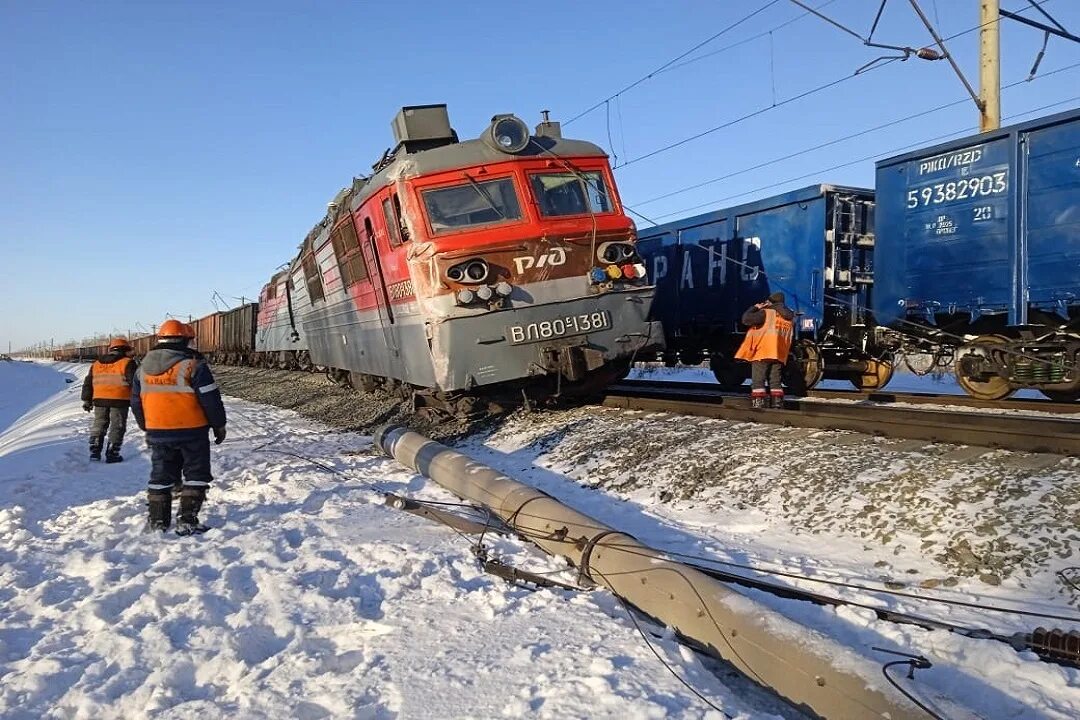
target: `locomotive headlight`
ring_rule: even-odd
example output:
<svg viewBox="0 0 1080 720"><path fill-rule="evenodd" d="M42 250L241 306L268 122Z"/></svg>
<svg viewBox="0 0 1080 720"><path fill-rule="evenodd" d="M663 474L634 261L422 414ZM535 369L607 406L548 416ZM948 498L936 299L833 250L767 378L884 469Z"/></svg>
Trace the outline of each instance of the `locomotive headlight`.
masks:
<svg viewBox="0 0 1080 720"><path fill-rule="evenodd" d="M601 244L597 251L597 257L600 262L606 264L622 264L635 257L635 250L633 246L627 243L613 242L609 242Z"/></svg>
<svg viewBox="0 0 1080 720"><path fill-rule="evenodd" d="M503 281L496 284L494 289L497 294L502 297L509 297L512 293L513 287L508 283Z"/></svg>
<svg viewBox="0 0 1080 720"><path fill-rule="evenodd" d="M489 270L488 265L484 260L474 260L466 264L464 269L465 277L469 282L481 282L487 278Z"/></svg>
<svg viewBox="0 0 1080 720"><path fill-rule="evenodd" d="M462 289L457 293L456 297L459 303L464 305L473 302L475 299L475 294L472 290L466 289Z"/></svg>
<svg viewBox="0 0 1080 720"><path fill-rule="evenodd" d="M527 125L521 120L513 115L506 114L493 117L492 122L484 136L486 140L498 150L508 153L518 153L528 145L530 138L530 133Z"/></svg>
<svg viewBox="0 0 1080 720"><path fill-rule="evenodd" d="M488 264L485 260L477 258L452 266L446 270L446 274L447 278L454 282L470 284L480 283L486 280L489 274L489 268Z"/></svg>
<svg viewBox="0 0 1080 720"><path fill-rule="evenodd" d="M476 294L479 299L483 301L488 301L493 297L494 293L491 287L484 285L476 289Z"/></svg>

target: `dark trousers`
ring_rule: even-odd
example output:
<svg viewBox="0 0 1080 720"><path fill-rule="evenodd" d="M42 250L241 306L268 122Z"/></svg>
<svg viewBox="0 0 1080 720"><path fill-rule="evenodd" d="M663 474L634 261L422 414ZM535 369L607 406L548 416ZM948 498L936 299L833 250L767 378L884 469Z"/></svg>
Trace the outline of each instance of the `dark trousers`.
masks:
<svg viewBox="0 0 1080 720"><path fill-rule="evenodd" d="M208 435L204 434L198 438L183 440L149 440L152 464L148 491L167 493L176 488L207 488L212 480L210 457L210 444Z"/></svg>
<svg viewBox="0 0 1080 720"><path fill-rule="evenodd" d="M751 368L752 390L758 390L765 391L767 379L768 385L771 390L782 391L781 376L783 364L777 361L767 360L759 360L751 363Z"/></svg>
<svg viewBox="0 0 1080 720"><path fill-rule="evenodd" d="M111 407L95 406L93 416L91 420L90 439L90 447L100 449L103 445L107 433L110 446L114 446L118 449L122 443L125 434L128 414L128 407Z"/></svg>

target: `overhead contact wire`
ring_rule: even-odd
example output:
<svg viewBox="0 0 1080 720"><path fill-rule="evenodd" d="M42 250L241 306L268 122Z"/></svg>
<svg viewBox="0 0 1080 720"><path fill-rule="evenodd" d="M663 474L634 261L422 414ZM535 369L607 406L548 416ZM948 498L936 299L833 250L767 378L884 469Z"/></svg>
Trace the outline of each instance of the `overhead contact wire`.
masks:
<svg viewBox="0 0 1080 720"><path fill-rule="evenodd" d="M566 126L597 109L606 103L639 85L668 68L675 63L687 57L697 50L746 22L767 9L777 4L781 0L771 0L764 5L733 23L674 58L647 74L639 78L615 93L601 100L563 123Z"/></svg>

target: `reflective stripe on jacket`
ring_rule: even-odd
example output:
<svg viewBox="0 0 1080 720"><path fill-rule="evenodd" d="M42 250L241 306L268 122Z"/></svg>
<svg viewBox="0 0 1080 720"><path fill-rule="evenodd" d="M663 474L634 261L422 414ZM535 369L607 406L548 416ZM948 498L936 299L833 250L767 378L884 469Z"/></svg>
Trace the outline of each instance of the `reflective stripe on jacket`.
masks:
<svg viewBox="0 0 1080 720"><path fill-rule="evenodd" d="M131 386L128 380L127 371L133 359L124 357L114 362L104 363L99 360L94 362L91 369L92 395L92 400L116 400L131 401Z"/></svg>
<svg viewBox="0 0 1080 720"><path fill-rule="evenodd" d="M779 315L775 309L765 308L765 322L760 326L752 328L748 331L743 342L735 355L737 359L752 361L768 360L786 362L791 346L793 335L793 322Z"/></svg>
<svg viewBox="0 0 1080 720"><path fill-rule="evenodd" d="M161 430L180 430L206 428L210 425L192 383L192 378L197 363L197 359L185 359L173 365L160 375L148 375L143 367L139 369L140 398L146 431Z"/></svg>

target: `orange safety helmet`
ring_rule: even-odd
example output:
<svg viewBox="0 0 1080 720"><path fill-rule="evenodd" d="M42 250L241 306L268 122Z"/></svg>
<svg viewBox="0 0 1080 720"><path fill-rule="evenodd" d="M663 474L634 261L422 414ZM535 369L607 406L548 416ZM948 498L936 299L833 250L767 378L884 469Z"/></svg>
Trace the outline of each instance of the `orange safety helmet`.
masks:
<svg viewBox="0 0 1080 720"><path fill-rule="evenodd" d="M158 338L185 338L190 339L195 337L195 333L193 329L189 324L173 319L168 319L159 327L158 334Z"/></svg>
<svg viewBox="0 0 1080 720"><path fill-rule="evenodd" d="M131 347L126 337L118 336L111 339L108 346L108 350L117 349L121 349Z"/></svg>

